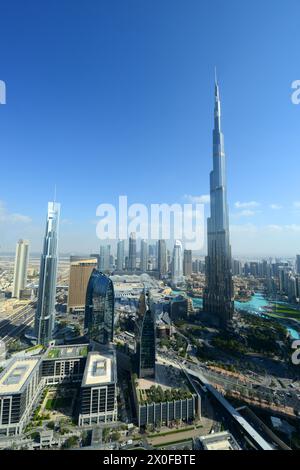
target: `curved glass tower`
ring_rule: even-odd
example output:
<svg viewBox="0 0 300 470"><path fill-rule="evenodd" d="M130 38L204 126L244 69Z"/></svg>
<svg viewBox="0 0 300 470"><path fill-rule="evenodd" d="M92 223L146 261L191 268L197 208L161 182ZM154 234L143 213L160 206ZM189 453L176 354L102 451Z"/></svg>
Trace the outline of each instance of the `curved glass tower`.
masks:
<svg viewBox="0 0 300 470"><path fill-rule="evenodd" d="M208 251L206 259L206 286L204 294L203 305L204 311L214 315L220 327L226 327L228 322L232 317L234 309L233 296L233 288L231 266L231 250L229 238L229 224L227 200L227 190L224 139L221 129L221 111L219 89L218 83L216 79L215 84L215 98L214 119L213 142L213 169L210 174L210 216L207 221L207 237Z"/></svg>
<svg viewBox="0 0 300 470"><path fill-rule="evenodd" d="M114 313L114 291L113 284L110 278L98 270L93 269L87 286L85 312L84 327L90 340L96 341L101 344L107 344L113 341Z"/></svg>

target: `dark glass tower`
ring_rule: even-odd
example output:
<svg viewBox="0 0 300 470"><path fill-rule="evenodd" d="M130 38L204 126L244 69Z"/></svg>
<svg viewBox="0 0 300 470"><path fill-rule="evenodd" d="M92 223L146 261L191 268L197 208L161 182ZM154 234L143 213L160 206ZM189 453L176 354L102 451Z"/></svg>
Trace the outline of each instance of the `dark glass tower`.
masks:
<svg viewBox="0 0 300 470"><path fill-rule="evenodd" d="M137 373L139 378L155 378L155 369L156 347L155 324L155 318L150 308L149 295L145 290L141 295L136 320L136 335L137 347L136 351L137 361Z"/></svg>
<svg viewBox="0 0 300 470"><path fill-rule="evenodd" d="M88 283L86 295L85 315L84 326L86 332L89 339L97 342L101 344L107 344L113 341L114 313L114 290L112 280L96 269L93 269Z"/></svg>
<svg viewBox="0 0 300 470"><path fill-rule="evenodd" d="M203 305L204 311L214 316L214 320L222 327L226 327L227 323L232 317L234 309L233 296L233 288L231 266L231 250L229 238L229 224L227 200L226 166L225 162L224 139L221 129L221 112L219 90L218 84L216 79L215 84L215 98L214 119L213 142L213 169L210 174L210 216L207 221L207 237L208 251L206 259L206 286L204 294Z"/></svg>

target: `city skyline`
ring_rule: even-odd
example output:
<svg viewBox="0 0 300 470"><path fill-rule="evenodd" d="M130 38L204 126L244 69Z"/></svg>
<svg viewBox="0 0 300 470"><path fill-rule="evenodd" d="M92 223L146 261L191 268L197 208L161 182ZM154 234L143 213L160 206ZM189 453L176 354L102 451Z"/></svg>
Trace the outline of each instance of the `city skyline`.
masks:
<svg viewBox="0 0 300 470"><path fill-rule="evenodd" d="M295 42L296 14L291 16L288 10L277 5L272 7L272 21L266 22L269 7L260 5L261 16L256 17L256 1L243 12L237 1L225 6L217 1L214 7L205 2L203 9L195 1L181 18L181 3L174 2L158 7L159 19L155 8L148 6L130 16L120 1L118 14L106 1L101 11L95 1L88 7L91 23L81 25L80 48L76 48L56 21L57 15L62 15L71 32L75 32L80 17L76 4L69 19L66 2L62 2L59 10L49 4L45 8L45 13L36 13L45 29L40 45L36 40L37 27L30 21L24 25L27 35L22 44L10 40L10 25L23 20L13 13L13 7L6 3L2 13L7 25L0 33L1 44L11 43L12 56L4 55L2 72L7 88L7 103L0 108L2 171L15 176L4 181L0 198L0 252L13 252L15 244L19 238L29 239L32 253L41 251L43 208L56 183L62 211L60 252L94 252L100 245L95 233L96 207L101 202L116 203L116 188L133 202L149 204L153 202L180 203L198 199L207 202L210 155L210 126L213 69L217 63L226 119L227 153L230 157L228 168L230 230L233 255L253 255L293 256L299 251L300 205L297 183L299 165L297 138L299 131L300 107L293 105L291 84L297 77L298 69L285 56L286 44ZM28 56L28 75L21 82L16 80L24 63L22 57L23 47L33 51L33 57ZM86 160L107 175L99 186L97 171L82 180ZM42 174L40 160L52 160L52 168L46 175ZM287 35L283 45L276 33L279 22ZM88 72L78 71L77 64L84 59ZM35 58L39 54L42 73L37 73ZM53 21L55 25L56 43L51 43ZM20 200L18 189L25 179L26 183ZM77 192L74 187L79 179L83 189ZM223 35L225 24L231 29L231 34ZM53 56L54 46L58 42L62 46ZM58 82L54 75L59 67L61 72ZM121 84L116 72L120 69L123 77ZM292 1L294 12L299 11L299 5ZM255 20L256 36L250 35ZM153 184L158 187L153 201ZM24 160L25 168L14 164ZM234 40L236 33L240 38L239 44ZM141 158L144 166L139 172ZM240 120L241 106L244 111Z"/></svg>

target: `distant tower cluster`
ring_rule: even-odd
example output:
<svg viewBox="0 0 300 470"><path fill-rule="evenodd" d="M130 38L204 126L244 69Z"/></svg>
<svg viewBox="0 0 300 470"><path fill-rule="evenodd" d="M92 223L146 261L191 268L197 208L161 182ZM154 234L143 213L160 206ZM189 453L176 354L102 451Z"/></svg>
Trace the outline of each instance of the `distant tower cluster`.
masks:
<svg viewBox="0 0 300 470"><path fill-rule="evenodd" d="M38 344L47 345L51 341L55 322L55 309L56 289L58 250L58 231L60 212L60 204L55 202L48 202L48 210L43 250L41 257L37 307L35 319L35 330Z"/></svg>
<svg viewBox="0 0 300 470"><path fill-rule="evenodd" d="M21 239L18 242L16 246L15 262L14 273L13 289L12 296L19 299L20 297L20 291L25 288L27 281L27 273L29 254L29 242Z"/></svg>
<svg viewBox="0 0 300 470"><path fill-rule="evenodd" d="M224 146L224 139L221 129L221 111L219 91L219 87L216 80L215 85L215 102L214 119L213 142L213 169L210 175L210 216L207 221L207 237L208 251L206 259L206 286L203 301L203 309L217 319L220 326L225 327L232 318L234 310L232 273L231 250L229 238L229 222L227 200L227 190L225 157Z"/></svg>

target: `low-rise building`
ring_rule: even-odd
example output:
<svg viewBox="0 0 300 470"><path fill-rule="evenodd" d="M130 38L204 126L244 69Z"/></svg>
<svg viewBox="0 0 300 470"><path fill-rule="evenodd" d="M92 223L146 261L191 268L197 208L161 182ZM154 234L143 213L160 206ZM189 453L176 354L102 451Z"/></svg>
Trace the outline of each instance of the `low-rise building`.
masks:
<svg viewBox="0 0 300 470"><path fill-rule="evenodd" d="M226 431L214 433L204 436L197 437L194 441L194 447L199 450L220 450L224 451L229 450L241 450L238 444L232 435Z"/></svg>
<svg viewBox="0 0 300 470"><path fill-rule="evenodd" d="M35 405L38 400L43 388L43 382L40 375L40 357L16 357L0 375L0 435L5 436L21 435L23 429L29 420L30 416Z"/></svg>
<svg viewBox="0 0 300 470"><path fill-rule="evenodd" d="M78 344L80 345L57 346L50 346L43 357L41 367L41 375L47 385L57 384L71 382L79 382L82 380L87 358L89 345L85 344Z"/></svg>
<svg viewBox="0 0 300 470"><path fill-rule="evenodd" d="M79 426L91 426L96 424L114 422L117 420L117 380L116 355L113 348L104 348L101 352L95 351L88 354L85 370L81 386L80 401Z"/></svg>

